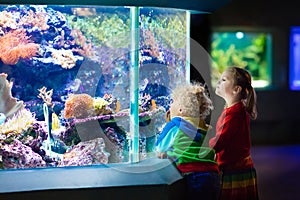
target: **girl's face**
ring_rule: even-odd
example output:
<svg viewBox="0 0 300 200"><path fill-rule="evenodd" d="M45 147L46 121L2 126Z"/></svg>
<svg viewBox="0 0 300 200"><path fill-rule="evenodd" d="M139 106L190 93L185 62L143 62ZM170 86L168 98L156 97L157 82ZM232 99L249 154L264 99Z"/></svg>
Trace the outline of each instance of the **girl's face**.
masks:
<svg viewBox="0 0 300 200"><path fill-rule="evenodd" d="M215 93L219 96L226 100L233 97L235 85L234 87L234 81L231 74L229 72L225 71L224 71L221 76L217 83Z"/></svg>

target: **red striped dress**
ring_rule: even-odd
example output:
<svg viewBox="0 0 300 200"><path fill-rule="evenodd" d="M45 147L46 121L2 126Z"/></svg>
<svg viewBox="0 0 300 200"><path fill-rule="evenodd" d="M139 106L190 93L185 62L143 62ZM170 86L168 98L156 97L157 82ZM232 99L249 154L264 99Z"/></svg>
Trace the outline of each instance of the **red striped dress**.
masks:
<svg viewBox="0 0 300 200"><path fill-rule="evenodd" d="M216 159L219 164L222 175L222 183L221 200L257 200L258 198L257 183L256 172L250 153L251 142L250 135L250 117L245 108L242 102L240 102L228 108L225 108L219 117L216 126L216 135L210 141L210 147L214 148L216 152Z"/></svg>

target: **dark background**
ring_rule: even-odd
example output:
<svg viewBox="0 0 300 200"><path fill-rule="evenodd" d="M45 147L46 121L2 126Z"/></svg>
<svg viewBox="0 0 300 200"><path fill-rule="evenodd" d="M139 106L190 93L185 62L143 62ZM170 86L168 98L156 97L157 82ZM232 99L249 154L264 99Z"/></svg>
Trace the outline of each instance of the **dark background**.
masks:
<svg viewBox="0 0 300 200"><path fill-rule="evenodd" d="M268 0L263 1L259 0L246 1L240 0L231 0L228 4L209 14L193 14L191 20L191 38L199 42L203 47L209 51L210 41L209 37L212 30L216 27L233 27L251 29L265 30L270 32L272 36L272 88L264 90L257 90L257 100L258 116L257 120L251 122L251 128L252 140L254 145L268 145L291 144L296 144L300 143L300 132L299 128L300 116L300 91L293 91L289 90L289 41L290 27L300 25L300 1L287 0L283 2L279 2ZM197 74L192 70L191 79L197 79ZM216 99L218 107L224 103Z"/></svg>
<svg viewBox="0 0 300 200"><path fill-rule="evenodd" d="M214 27L237 27L253 29L268 30L272 36L272 70L273 88L266 90L257 90L257 98L258 116L257 120L251 122L251 129L252 147L251 151L257 172L259 196L261 200L295 200L300 198L300 185L299 181L300 177L300 131L299 127L300 121L300 91L293 91L289 90L289 42L290 26L300 26L300 1L287 0L278 2L269 0L254 0L250 1L236 0L231 0L231 2L209 14L201 15L192 15L191 33L191 37L198 42L209 51L209 36ZM215 102L219 113L224 103L222 100L215 97ZM199 79L196 70L192 70L191 79Z"/></svg>

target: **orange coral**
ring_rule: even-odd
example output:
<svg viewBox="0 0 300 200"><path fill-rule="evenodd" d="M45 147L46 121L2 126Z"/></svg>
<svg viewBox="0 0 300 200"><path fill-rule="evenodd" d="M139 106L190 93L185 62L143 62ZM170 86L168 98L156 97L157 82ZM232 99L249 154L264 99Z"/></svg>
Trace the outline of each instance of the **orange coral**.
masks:
<svg viewBox="0 0 300 200"><path fill-rule="evenodd" d="M39 45L32 42L26 34L26 33L25 29L19 29L17 30L13 30L4 35L4 36L0 37L0 58L4 64L14 65L18 62L20 58L30 58L36 55L37 51L38 51Z"/></svg>
<svg viewBox="0 0 300 200"><path fill-rule="evenodd" d="M94 100L90 95L86 94L70 94L68 98L65 103L65 107L64 116L66 119L71 118L85 118L91 116L93 116L95 111L94 110L94 104L93 106Z"/></svg>

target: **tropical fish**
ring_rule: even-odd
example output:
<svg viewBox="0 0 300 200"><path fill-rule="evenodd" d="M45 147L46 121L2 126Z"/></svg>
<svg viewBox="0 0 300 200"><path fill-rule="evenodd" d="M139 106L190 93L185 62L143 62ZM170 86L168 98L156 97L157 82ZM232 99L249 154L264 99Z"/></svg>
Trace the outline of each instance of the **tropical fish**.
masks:
<svg viewBox="0 0 300 200"><path fill-rule="evenodd" d="M153 110L157 108L157 105L155 100L153 98L151 101L151 110Z"/></svg>
<svg viewBox="0 0 300 200"><path fill-rule="evenodd" d="M115 112L119 112L121 107L121 105L120 100L119 102L117 99L116 104Z"/></svg>
<svg viewBox="0 0 300 200"><path fill-rule="evenodd" d="M58 130L60 127L60 122L58 116L57 117L56 113L53 112L52 115L52 130Z"/></svg>

